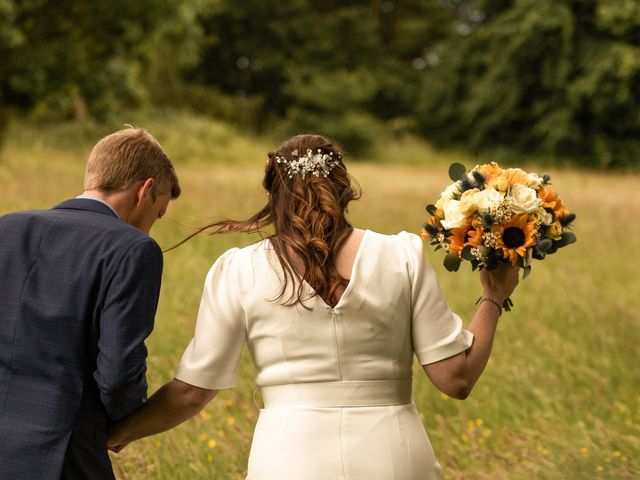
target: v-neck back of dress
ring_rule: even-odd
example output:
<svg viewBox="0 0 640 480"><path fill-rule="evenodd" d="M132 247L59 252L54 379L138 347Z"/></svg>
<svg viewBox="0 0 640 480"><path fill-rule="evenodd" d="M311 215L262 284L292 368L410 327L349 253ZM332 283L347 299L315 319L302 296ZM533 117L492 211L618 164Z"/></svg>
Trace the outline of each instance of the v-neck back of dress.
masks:
<svg viewBox="0 0 640 480"><path fill-rule="evenodd" d="M364 255L364 251L366 247L366 241L370 230L363 230L363 233L351 266L350 271L351 272L346 286L335 305L332 306L331 303L317 293L312 285L309 284L308 281L302 278L302 282L307 290L308 290L311 296L321 302L325 306L331 309L337 308L343 304L345 299L353 285L357 280L354 278L357 277L358 264L361 260L359 259ZM269 248L273 248L270 241L268 242Z"/></svg>

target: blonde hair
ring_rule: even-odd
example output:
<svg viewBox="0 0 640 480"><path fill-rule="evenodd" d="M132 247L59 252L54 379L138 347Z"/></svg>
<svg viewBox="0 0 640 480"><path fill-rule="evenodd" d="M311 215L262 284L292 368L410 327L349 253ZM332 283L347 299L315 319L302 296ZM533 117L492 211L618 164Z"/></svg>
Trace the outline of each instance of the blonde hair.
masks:
<svg viewBox="0 0 640 480"><path fill-rule="evenodd" d="M84 190L96 189L106 192L114 192L122 190L137 181L153 178L156 182L152 190L152 195L170 193L172 200L180 195L181 189L173 165L159 143L152 135L142 128L128 127L106 136L99 141L93 148L89 156L85 171Z"/></svg>

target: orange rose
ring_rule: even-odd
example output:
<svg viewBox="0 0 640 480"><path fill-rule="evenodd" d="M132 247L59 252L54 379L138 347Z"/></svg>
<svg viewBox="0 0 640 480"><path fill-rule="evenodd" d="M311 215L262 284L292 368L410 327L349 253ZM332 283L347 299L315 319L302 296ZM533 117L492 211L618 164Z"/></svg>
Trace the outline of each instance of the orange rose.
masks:
<svg viewBox="0 0 640 480"><path fill-rule="evenodd" d="M521 169L517 168L513 168L509 169L502 170L502 174L505 178L509 186L519 184L529 185L529 179L526 172Z"/></svg>
<svg viewBox="0 0 640 480"><path fill-rule="evenodd" d="M555 219L560 219L570 212L564 205L560 197L550 187L546 186L542 186L538 192L538 196L542 201L542 207L547 208L553 210Z"/></svg>
<svg viewBox="0 0 640 480"><path fill-rule="evenodd" d="M492 162L481 166L477 169L488 181L497 178L501 174L502 170L500 166L496 162Z"/></svg>

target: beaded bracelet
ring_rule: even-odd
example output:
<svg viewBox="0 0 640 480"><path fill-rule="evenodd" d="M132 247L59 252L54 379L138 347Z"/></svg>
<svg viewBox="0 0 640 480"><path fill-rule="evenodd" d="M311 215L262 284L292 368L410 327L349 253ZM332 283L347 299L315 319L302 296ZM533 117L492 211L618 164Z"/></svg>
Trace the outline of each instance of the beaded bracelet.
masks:
<svg viewBox="0 0 640 480"><path fill-rule="evenodd" d="M476 305L484 301L487 301L492 303L497 307L499 311L498 316L501 316L502 312L502 306L498 301L493 298L484 296L481 296L475 303Z"/></svg>

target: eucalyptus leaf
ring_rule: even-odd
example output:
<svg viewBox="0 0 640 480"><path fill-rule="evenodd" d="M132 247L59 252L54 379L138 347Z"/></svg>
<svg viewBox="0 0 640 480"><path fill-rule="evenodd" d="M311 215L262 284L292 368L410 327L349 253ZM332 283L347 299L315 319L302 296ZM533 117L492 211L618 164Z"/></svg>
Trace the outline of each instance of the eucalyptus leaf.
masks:
<svg viewBox="0 0 640 480"><path fill-rule="evenodd" d="M464 259L470 261L472 261L476 258L472 255L471 251L473 247L469 246L465 246L462 250L460 256Z"/></svg>
<svg viewBox="0 0 640 480"><path fill-rule="evenodd" d="M523 270L523 274L522 278L524 279L530 274L531 270L531 266L529 265L527 265Z"/></svg>
<svg viewBox="0 0 640 480"><path fill-rule="evenodd" d="M577 240L577 239L576 235L572 232L566 231L568 232L563 232L561 235L561 239L564 243L564 245L574 244Z"/></svg>
<svg viewBox="0 0 640 480"><path fill-rule="evenodd" d="M448 253L445 257L443 263L444 267L451 272L455 272L459 269L461 262L461 258L457 254L453 253Z"/></svg>
<svg viewBox="0 0 640 480"><path fill-rule="evenodd" d="M456 181L463 179L466 175L466 168L462 163L455 162L450 165L448 173L451 180Z"/></svg>
<svg viewBox="0 0 640 480"><path fill-rule="evenodd" d="M537 243L537 247L540 252L544 253L546 252L552 247L553 243L551 239L547 238L543 239Z"/></svg>

